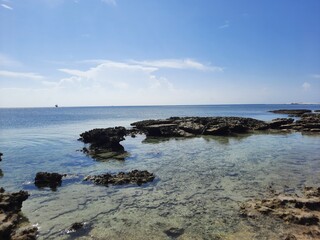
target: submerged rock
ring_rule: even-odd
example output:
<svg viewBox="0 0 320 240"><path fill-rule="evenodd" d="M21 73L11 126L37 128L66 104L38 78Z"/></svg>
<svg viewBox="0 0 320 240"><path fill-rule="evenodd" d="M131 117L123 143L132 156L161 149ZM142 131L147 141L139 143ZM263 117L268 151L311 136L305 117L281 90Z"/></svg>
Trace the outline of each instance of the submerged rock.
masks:
<svg viewBox="0 0 320 240"><path fill-rule="evenodd" d="M277 110L272 110L268 112L270 112L278 114L286 114L292 116L300 116L304 114L305 113L311 113L312 111L313 110L305 109L281 109Z"/></svg>
<svg viewBox="0 0 320 240"><path fill-rule="evenodd" d="M177 238L184 233L184 229L182 228L171 228L163 232L167 235L167 236L173 238Z"/></svg>
<svg viewBox="0 0 320 240"><path fill-rule="evenodd" d="M148 171L144 171L134 170L132 171L127 173L121 172L117 174L113 175L108 173L100 175L91 176L87 176L84 180L87 181L91 181L98 185L102 185L107 186L110 184L115 185L132 184L136 184L140 185L144 183L151 182L153 181L155 177L153 173L149 173Z"/></svg>
<svg viewBox="0 0 320 240"><path fill-rule="evenodd" d="M124 159L126 156L126 151L125 153L124 148L120 143L121 140L122 142L128 131L123 127L114 127L116 128L111 128L95 129L85 132L81 134L79 140L85 143L90 145L89 149L85 147L81 150L85 153L97 159L104 159L113 158Z"/></svg>
<svg viewBox="0 0 320 240"><path fill-rule="evenodd" d="M36 175L34 183L38 188L50 187L53 191L54 190L59 186L61 186L62 181L62 177L66 176L58 173L40 172L39 171Z"/></svg>
<svg viewBox="0 0 320 240"><path fill-rule="evenodd" d="M36 234L37 236L38 229L30 226L22 227L23 223L24 224L29 222L23 218L21 214L22 202L26 200L29 196L28 192L24 191L13 193L6 193L4 189L0 187L0 239L5 239L12 240L16 239L31 240L36 239Z"/></svg>
<svg viewBox="0 0 320 240"><path fill-rule="evenodd" d="M293 224L295 231L294 236L298 236L305 235L308 233L312 233L313 235L320 234L320 187L316 188L312 187L306 187L304 190L304 195L302 196L295 195L277 194L273 192L272 196L268 198L255 200L251 200L241 205L240 210L241 215L246 217L255 218L260 216L267 215L275 218L279 218L283 220L289 224ZM290 239L295 239L293 238L287 238Z"/></svg>

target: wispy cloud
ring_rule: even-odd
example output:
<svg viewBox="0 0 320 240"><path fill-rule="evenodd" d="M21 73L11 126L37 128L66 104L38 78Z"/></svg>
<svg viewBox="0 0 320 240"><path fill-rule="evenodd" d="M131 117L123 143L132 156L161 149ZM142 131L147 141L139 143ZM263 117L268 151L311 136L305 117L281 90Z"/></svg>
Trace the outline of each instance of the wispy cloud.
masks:
<svg viewBox="0 0 320 240"><path fill-rule="evenodd" d="M44 79L44 76L42 76L36 73L28 72L23 72L5 71L0 71L0 77L11 78L22 78L36 80L40 80Z"/></svg>
<svg viewBox="0 0 320 240"><path fill-rule="evenodd" d="M16 60L4 54L0 53L0 66L3 67L21 67L23 64Z"/></svg>
<svg viewBox="0 0 320 240"><path fill-rule="evenodd" d="M306 91L307 91L311 88L311 84L307 82L304 82L302 85L303 90Z"/></svg>
<svg viewBox="0 0 320 240"><path fill-rule="evenodd" d="M115 66L129 68L134 67L138 67L147 69L151 71L156 71L156 70L168 68L173 69L189 69L193 70L204 71L223 72L224 68L219 66L214 66L210 64L206 64L192 59L186 58L188 59L170 59L148 60L141 61L137 60L130 60L122 62L118 62L112 61L105 59L90 59L76 62L82 64L82 63L89 64L106 64L110 66Z"/></svg>
<svg viewBox="0 0 320 240"><path fill-rule="evenodd" d="M2 7L9 10L13 10L13 8L6 4L1 4Z"/></svg>
<svg viewBox="0 0 320 240"><path fill-rule="evenodd" d="M226 21L225 22L223 25L219 26L219 29L222 29L230 27L230 22L228 20Z"/></svg>
<svg viewBox="0 0 320 240"><path fill-rule="evenodd" d="M206 64L190 59L161 59L163 60L140 61L136 61L132 60L131 62L134 63L139 64L143 66L146 66L158 68L163 68L182 69L191 69L203 71L208 71L223 72L223 67L213 66Z"/></svg>
<svg viewBox="0 0 320 240"><path fill-rule="evenodd" d="M117 5L116 0L100 0L103 2L110 5L116 6Z"/></svg>
<svg viewBox="0 0 320 240"><path fill-rule="evenodd" d="M312 74L311 77L316 79L320 79L320 74Z"/></svg>

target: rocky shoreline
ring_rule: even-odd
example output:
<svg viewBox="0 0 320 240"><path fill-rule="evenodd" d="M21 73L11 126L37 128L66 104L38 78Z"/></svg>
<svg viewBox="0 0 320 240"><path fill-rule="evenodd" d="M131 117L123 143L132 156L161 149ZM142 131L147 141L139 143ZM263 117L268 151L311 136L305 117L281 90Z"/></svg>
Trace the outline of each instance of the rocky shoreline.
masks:
<svg viewBox="0 0 320 240"><path fill-rule="evenodd" d="M12 193L8 193L2 188L0 188L0 239L17 240L35 240L38 232L38 230L36 227L32 227L27 219L22 215L21 210L22 206L22 202L26 200L29 196L28 192L24 191L16 192Z"/></svg>

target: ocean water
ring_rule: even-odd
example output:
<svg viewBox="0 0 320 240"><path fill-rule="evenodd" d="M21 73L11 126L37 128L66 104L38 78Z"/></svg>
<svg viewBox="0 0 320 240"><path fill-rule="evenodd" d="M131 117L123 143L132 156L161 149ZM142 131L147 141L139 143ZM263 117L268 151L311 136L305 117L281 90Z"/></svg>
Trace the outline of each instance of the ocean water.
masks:
<svg viewBox="0 0 320 240"><path fill-rule="evenodd" d="M135 138L128 137L121 143L130 154L124 161L110 160L102 162L96 161L78 151L85 145L77 140L80 133L95 128L121 126L129 127L132 122L139 120L165 118L173 116L233 116L250 117L265 120L286 116L269 113L268 110L305 108L314 110L320 109L320 105L215 105L211 106L165 106L143 107L99 107L0 109L0 151L4 154L0 167L0 186L9 191L27 190L32 195L24 202L22 211L29 219L31 223L37 225L40 231L39 239L172 239L176 237L180 239L277 239L286 229L286 225L279 221L271 219L262 219L258 221L241 218L239 214L239 205L247 200L265 196L270 185L278 191L298 192L305 186L320 186L320 135L314 135L297 133L283 134L245 134L234 137L199 137L187 139L165 139L157 140L147 139L142 135ZM147 170L157 175L155 181L141 186L97 186L81 181L85 176L109 172L129 171L134 169ZM70 174L55 192L48 189L37 189L33 184L34 177L38 171L56 172ZM78 235L64 232L72 223L81 221L86 222L86 227ZM172 228L179 229L179 236L169 233Z"/></svg>

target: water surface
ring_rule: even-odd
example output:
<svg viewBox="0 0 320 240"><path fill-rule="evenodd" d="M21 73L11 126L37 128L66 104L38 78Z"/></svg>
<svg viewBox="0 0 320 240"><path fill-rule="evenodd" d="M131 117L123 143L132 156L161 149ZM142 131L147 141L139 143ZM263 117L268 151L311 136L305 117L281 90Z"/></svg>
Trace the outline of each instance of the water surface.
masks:
<svg viewBox="0 0 320 240"><path fill-rule="evenodd" d="M174 116L235 116L250 117L265 120L283 116L266 112L274 109L295 108L320 109L320 105L219 105L215 106L104 107L72 108L0 109L0 152L4 153L3 160L0 164L3 175L0 179L0 184L9 191L28 190L31 194L30 198L24 202L23 211L32 223L40 227L40 239L72 239L80 236L63 234L63 230L75 222L84 221L89 223L80 239L171 239L168 229L179 228L180 239L277 239L287 226L279 222L270 220L267 224L244 219L239 216L239 204L249 199L264 196L267 188L271 185L278 190L289 192L297 191L306 185L313 186L320 184L320 135L286 134L246 134L235 137L200 137L188 139L177 139L147 140L142 135L135 138L127 137L123 144L130 155L125 161L111 160L99 163L78 151L84 144L76 140L81 132L99 127L128 126L136 120L163 118ZM107 172L129 171L134 169L147 170L157 175L155 181L141 186L111 187L96 186L82 182L83 177L89 174L97 174ZM38 190L31 184L37 171L45 171L71 174L55 192L46 189Z"/></svg>

